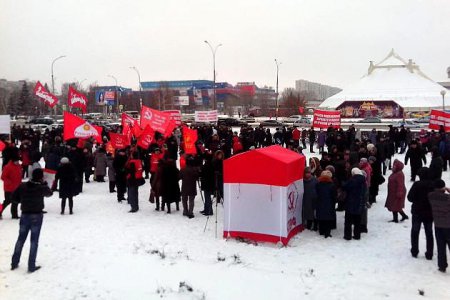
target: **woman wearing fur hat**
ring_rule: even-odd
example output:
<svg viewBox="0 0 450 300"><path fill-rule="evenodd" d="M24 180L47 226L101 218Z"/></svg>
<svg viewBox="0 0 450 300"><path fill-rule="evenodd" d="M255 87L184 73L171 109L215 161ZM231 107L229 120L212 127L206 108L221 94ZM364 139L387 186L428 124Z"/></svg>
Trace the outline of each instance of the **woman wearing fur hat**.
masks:
<svg viewBox="0 0 450 300"><path fill-rule="evenodd" d="M332 173L327 170L321 172L316 188L317 195L316 214L317 219L319 222L319 233L326 238L331 237L331 230L336 220L335 203L336 205L337 192L332 180Z"/></svg>

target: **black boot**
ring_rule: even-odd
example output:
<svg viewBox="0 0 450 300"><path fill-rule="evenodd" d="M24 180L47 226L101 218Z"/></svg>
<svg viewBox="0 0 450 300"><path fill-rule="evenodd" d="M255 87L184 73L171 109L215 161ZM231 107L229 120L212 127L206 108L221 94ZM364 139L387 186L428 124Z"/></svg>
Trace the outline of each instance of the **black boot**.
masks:
<svg viewBox="0 0 450 300"><path fill-rule="evenodd" d="M404 221L410 218L402 211L401 210L400 214L402 217L400 221Z"/></svg>
<svg viewBox="0 0 450 300"><path fill-rule="evenodd" d="M65 205L66 199L62 199L61 202L61 215L63 215L65 211Z"/></svg>
<svg viewBox="0 0 450 300"><path fill-rule="evenodd" d="M398 223L398 213L397 212L393 212L393 220L389 221L391 222Z"/></svg>

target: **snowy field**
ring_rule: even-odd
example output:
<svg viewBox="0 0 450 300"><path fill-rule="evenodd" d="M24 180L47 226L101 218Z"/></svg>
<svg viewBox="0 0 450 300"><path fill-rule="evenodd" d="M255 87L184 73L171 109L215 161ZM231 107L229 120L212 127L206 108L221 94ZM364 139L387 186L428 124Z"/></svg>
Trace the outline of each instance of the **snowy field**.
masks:
<svg viewBox="0 0 450 300"><path fill-rule="evenodd" d="M171 215L153 210L155 205L148 202L149 183L140 188L140 212L129 215L129 205L116 203L116 194L108 193L108 183L84 183L84 193L75 198L74 215L60 215L60 202L57 194L46 200L46 213L42 227L37 262L43 268L32 275L27 273L29 239L25 245L19 269L10 272L10 262L19 227L17 220L10 219L9 206L0 223L0 299L10 300L17 299L202 299L450 299L450 274L437 272L436 250L432 261L427 261L424 256L425 245L424 232L421 232L419 259L410 256L410 220L397 224L388 222L393 217L384 207L387 183L382 185L378 201L369 211L369 234L363 234L360 241L347 241L343 239L343 212L338 212L338 228L332 232L332 239L324 239L315 232L305 231L293 238L287 248L269 244L252 245L232 240L222 240L222 210L219 206L218 237L215 237L215 217L210 219L204 232L206 218L197 212L202 209L201 196L197 195L194 220L182 217L181 212L174 211ZM406 184L410 188L408 164L405 170ZM450 172L444 172L444 180L450 185ZM410 217L410 206L407 202L406 212Z"/></svg>

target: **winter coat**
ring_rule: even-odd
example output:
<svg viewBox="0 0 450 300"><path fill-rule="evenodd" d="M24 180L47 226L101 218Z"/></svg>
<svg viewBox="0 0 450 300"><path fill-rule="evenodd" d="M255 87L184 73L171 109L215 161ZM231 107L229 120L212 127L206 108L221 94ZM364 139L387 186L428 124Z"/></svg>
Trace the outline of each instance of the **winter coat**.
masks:
<svg viewBox="0 0 450 300"><path fill-rule="evenodd" d="M106 153L102 152L98 152L95 156L94 158L95 176L105 176L106 174L107 164L107 160Z"/></svg>
<svg viewBox="0 0 450 300"><path fill-rule="evenodd" d="M320 131L318 137L318 142L317 142L319 147L323 147L325 145L326 137L327 137L326 132L322 131Z"/></svg>
<svg viewBox="0 0 450 300"><path fill-rule="evenodd" d="M27 214L38 213L42 213L44 206L44 197L49 197L53 194L46 182L39 182L29 181L27 182L21 183L13 195L13 201L17 203L21 203L21 209L22 213Z"/></svg>
<svg viewBox="0 0 450 300"><path fill-rule="evenodd" d="M196 196L197 194L197 182L199 175L198 169L195 167L187 165L185 168L180 171L180 178L182 182L181 193L182 196Z"/></svg>
<svg viewBox="0 0 450 300"><path fill-rule="evenodd" d="M55 176L55 182L59 182L59 198L69 198L74 196L78 194L77 190L75 187L75 183L76 179L74 166L70 163L62 164L59 166Z"/></svg>
<svg viewBox="0 0 450 300"><path fill-rule="evenodd" d="M84 157L85 163L84 171L88 171L92 172L92 168L94 167L94 157L92 153L88 151L87 153L83 153Z"/></svg>
<svg viewBox="0 0 450 300"><path fill-rule="evenodd" d="M304 179L303 184L304 184L303 205L303 220L307 221L308 220L314 220L315 218L315 210L314 208L316 204L317 199L317 195L316 186L318 182L318 180L314 177L312 177L308 180Z"/></svg>
<svg viewBox="0 0 450 300"><path fill-rule="evenodd" d="M427 221L432 221L432 213L430 203L428 198L428 194L433 191L433 182L429 176L429 170L426 168L422 168L418 170L419 181L414 182L411 188L408 193L407 197L409 202L412 202L411 213L419 216L423 219Z"/></svg>
<svg viewBox="0 0 450 300"><path fill-rule="evenodd" d="M316 216L317 220L323 221L328 220L336 220L336 214L335 207L337 195L337 192L331 178L324 176L318 177L318 182L316 186L317 199L316 206Z"/></svg>
<svg viewBox="0 0 450 300"><path fill-rule="evenodd" d="M406 194L405 177L403 172L404 164L396 159L393 164L392 173L389 177L388 182L388 188L387 197L386 201L385 206L389 211L393 212L397 212L401 211L404 207Z"/></svg>
<svg viewBox="0 0 450 300"><path fill-rule="evenodd" d="M215 179L214 168L211 160L206 160L200 171L201 189L204 191L208 191L213 194L215 187Z"/></svg>
<svg viewBox="0 0 450 300"><path fill-rule="evenodd" d="M406 152L405 159L405 165L409 164L408 163L408 160L410 160L411 168L414 169L418 169L423 166L422 163L426 164L426 159L425 154L421 147L417 146L416 148L409 147L408 151Z"/></svg>
<svg viewBox="0 0 450 300"><path fill-rule="evenodd" d="M163 198L164 201L169 203L176 202L180 202L180 190L178 180L179 182L179 171L173 161L165 161L162 166L161 172L160 183L160 194Z"/></svg>
<svg viewBox="0 0 450 300"><path fill-rule="evenodd" d="M18 188L22 181L22 168L19 162L17 165L14 161L10 160L7 164L3 169L2 171L1 178L4 182L3 187L5 192L13 192Z"/></svg>
<svg viewBox="0 0 450 300"><path fill-rule="evenodd" d="M116 180L116 173L113 165L114 159L112 156L107 156L107 160L108 174L108 180L111 182L115 182Z"/></svg>
<svg viewBox="0 0 450 300"><path fill-rule="evenodd" d="M433 217L435 225L435 227L440 228L450 228L450 195L446 193L439 191L434 191L429 193L428 197L432 210Z"/></svg>
<svg viewBox="0 0 450 300"><path fill-rule="evenodd" d="M366 202L365 195L367 190L365 178L363 175L354 175L343 185L343 189L346 191L345 206L345 211L351 214L360 215L363 211Z"/></svg>
<svg viewBox="0 0 450 300"><path fill-rule="evenodd" d="M430 179L434 180L441 179L443 170L444 162L441 156L437 156L432 158L429 168L430 175Z"/></svg>

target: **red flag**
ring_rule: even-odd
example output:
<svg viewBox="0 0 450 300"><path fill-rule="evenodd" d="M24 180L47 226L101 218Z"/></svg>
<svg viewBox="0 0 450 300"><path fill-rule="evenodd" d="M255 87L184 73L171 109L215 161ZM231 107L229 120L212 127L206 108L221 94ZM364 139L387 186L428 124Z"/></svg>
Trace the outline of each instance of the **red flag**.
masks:
<svg viewBox="0 0 450 300"><path fill-rule="evenodd" d="M184 143L184 152L187 154L197 154L197 151L195 146L195 142L196 142L198 137L197 135L197 131L193 129L190 129L186 126L182 128L183 139Z"/></svg>
<svg viewBox="0 0 450 300"><path fill-rule="evenodd" d="M173 131L176 127L176 121L172 119L171 119L166 131L165 137L169 137L173 132Z"/></svg>
<svg viewBox="0 0 450 300"><path fill-rule="evenodd" d="M130 142L127 136L122 134L113 133L109 133L111 146L116 149L121 149L126 148L129 144L130 146Z"/></svg>
<svg viewBox="0 0 450 300"><path fill-rule="evenodd" d="M101 126L91 125L97 130L98 134L97 136L94 136L95 139L98 144L102 144L103 142L102 136L103 128Z"/></svg>
<svg viewBox="0 0 450 300"><path fill-rule="evenodd" d="M137 120L125 113L122 113L122 125L123 127L126 123L127 124L131 127L138 125L139 125Z"/></svg>
<svg viewBox="0 0 450 300"><path fill-rule="evenodd" d="M139 138L139 137L142 133L143 131L141 127L139 126L134 126L132 129L132 134L136 137L134 138Z"/></svg>
<svg viewBox="0 0 450 300"><path fill-rule="evenodd" d="M429 128L435 130L440 130L440 126L444 126L444 130L449 133L450 129L450 113L444 111L436 110L432 110L430 115Z"/></svg>
<svg viewBox="0 0 450 300"><path fill-rule="evenodd" d="M69 86L68 97L68 103L69 107L72 107L81 108L84 114L87 110L87 99L85 95L75 89L71 86Z"/></svg>
<svg viewBox="0 0 450 300"><path fill-rule="evenodd" d="M0 141L0 151L2 151L6 148L6 144L2 141Z"/></svg>
<svg viewBox="0 0 450 300"><path fill-rule="evenodd" d="M106 152L114 155L114 149L111 144L111 142L108 142L106 145L105 150L106 148Z"/></svg>
<svg viewBox="0 0 450 300"><path fill-rule="evenodd" d="M144 128L148 125L155 131L157 131L165 135L167 131L170 121L170 116L167 114L163 112L144 106L142 106L141 113L140 124L142 128Z"/></svg>
<svg viewBox="0 0 450 300"><path fill-rule="evenodd" d="M147 125L145 129L142 132L137 142L137 145L142 148L144 149L148 149L154 138L154 133L153 129L149 126Z"/></svg>
<svg viewBox="0 0 450 300"><path fill-rule="evenodd" d="M42 84L38 81L35 86L34 93L35 97L36 96L47 105L51 108L52 108L57 104L58 100L56 96L48 92Z"/></svg>
<svg viewBox="0 0 450 300"><path fill-rule="evenodd" d="M94 126L89 123L83 119L72 114L64 111L64 140L67 140L75 138L87 138L92 136L96 138L96 140L102 142L101 137L102 128L98 126Z"/></svg>

